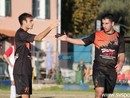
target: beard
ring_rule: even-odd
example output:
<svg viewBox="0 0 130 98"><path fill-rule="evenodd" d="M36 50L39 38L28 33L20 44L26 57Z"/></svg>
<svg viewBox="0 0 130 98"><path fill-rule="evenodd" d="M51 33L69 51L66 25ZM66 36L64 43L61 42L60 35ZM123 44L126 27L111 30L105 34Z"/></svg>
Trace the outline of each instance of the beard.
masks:
<svg viewBox="0 0 130 98"><path fill-rule="evenodd" d="M111 29L105 29L103 30L107 33L111 31Z"/></svg>
<svg viewBox="0 0 130 98"><path fill-rule="evenodd" d="M113 34L114 33L114 29L104 29L104 32L107 34Z"/></svg>

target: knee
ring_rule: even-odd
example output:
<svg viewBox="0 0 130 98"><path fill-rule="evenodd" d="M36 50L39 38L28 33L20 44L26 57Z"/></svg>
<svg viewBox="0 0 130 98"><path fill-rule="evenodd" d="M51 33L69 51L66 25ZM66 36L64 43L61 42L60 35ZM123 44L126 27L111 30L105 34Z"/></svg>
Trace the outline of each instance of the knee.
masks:
<svg viewBox="0 0 130 98"><path fill-rule="evenodd" d="M99 88L95 90L95 98L102 98L102 96L104 92L104 88Z"/></svg>
<svg viewBox="0 0 130 98"><path fill-rule="evenodd" d="M95 93L95 98L102 98L102 94L104 93L98 92Z"/></svg>

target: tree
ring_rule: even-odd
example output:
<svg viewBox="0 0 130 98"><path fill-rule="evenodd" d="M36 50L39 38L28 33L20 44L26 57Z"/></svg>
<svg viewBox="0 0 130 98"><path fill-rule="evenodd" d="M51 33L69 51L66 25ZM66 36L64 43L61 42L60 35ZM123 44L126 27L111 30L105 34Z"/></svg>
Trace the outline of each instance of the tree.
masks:
<svg viewBox="0 0 130 98"><path fill-rule="evenodd" d="M74 31L76 36L80 36L89 35L95 31L95 22L97 18L98 14L98 9L100 5L101 1L102 0L74 0L75 2L73 9L74 12L73 15Z"/></svg>
<svg viewBox="0 0 130 98"><path fill-rule="evenodd" d="M95 29L95 21L98 15L98 10L101 0L62 0L62 25L61 29L66 31L68 32L72 32L73 37L80 37L82 36L92 34Z"/></svg>

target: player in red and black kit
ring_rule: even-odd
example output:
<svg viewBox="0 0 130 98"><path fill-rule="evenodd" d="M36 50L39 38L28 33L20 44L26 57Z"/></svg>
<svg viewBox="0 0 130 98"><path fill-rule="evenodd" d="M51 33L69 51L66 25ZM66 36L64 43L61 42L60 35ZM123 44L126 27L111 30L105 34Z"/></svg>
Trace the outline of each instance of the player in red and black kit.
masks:
<svg viewBox="0 0 130 98"><path fill-rule="evenodd" d="M75 44L80 45L84 45L86 46L91 44L92 42L95 46L95 58L93 66L93 79L95 90L95 98L107 98L108 96L108 94L113 93L113 92L116 82L117 75L120 71L124 63L125 59L125 45L123 37L120 33L116 32L113 28L115 23L114 20L113 15L108 13L109 14L105 14L102 18L102 25L104 30L98 31L94 33L88 37L81 39L74 39L67 37L67 35L66 34L58 37L59 40L66 41Z"/></svg>
<svg viewBox="0 0 130 98"><path fill-rule="evenodd" d="M15 59L14 58L14 44L12 43L14 43L13 39L12 41L10 37L9 42L10 44L11 42L11 46L5 51L3 56L5 59L5 60L8 64L8 70L11 82L10 93L10 98L16 98L16 90L14 80L13 72Z"/></svg>
<svg viewBox="0 0 130 98"><path fill-rule="evenodd" d="M15 55L16 59L15 61L13 75L14 75L14 79L16 87L16 93L19 95L18 98L30 98L30 94L32 94L32 65L31 63L30 42L37 41L39 41L43 39L52 29L56 28L59 22L57 21L49 26L49 27L39 34L38 35L34 35L27 32L28 30L33 28L33 17L32 15L27 13L24 13L19 16L19 22L21 26L17 31L15 35Z"/></svg>

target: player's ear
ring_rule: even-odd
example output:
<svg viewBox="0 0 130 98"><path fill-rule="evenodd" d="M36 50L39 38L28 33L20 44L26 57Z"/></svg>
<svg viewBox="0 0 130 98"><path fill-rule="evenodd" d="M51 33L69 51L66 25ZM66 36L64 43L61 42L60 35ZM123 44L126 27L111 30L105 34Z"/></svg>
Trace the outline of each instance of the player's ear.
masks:
<svg viewBox="0 0 130 98"><path fill-rule="evenodd" d="M114 20L112 23L112 26L116 25L115 24Z"/></svg>
<svg viewBox="0 0 130 98"><path fill-rule="evenodd" d="M27 20L23 20L22 22L22 26L23 25L27 23Z"/></svg>

